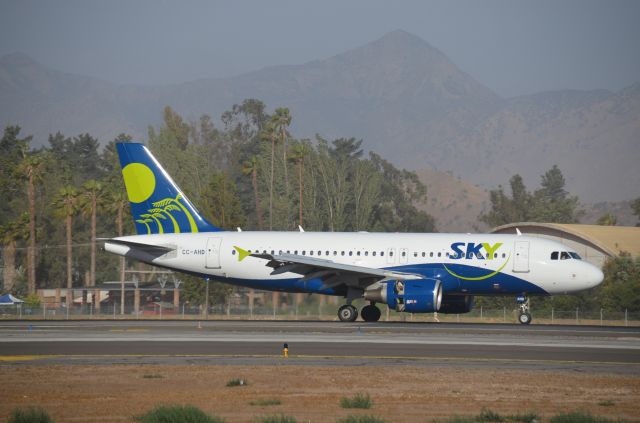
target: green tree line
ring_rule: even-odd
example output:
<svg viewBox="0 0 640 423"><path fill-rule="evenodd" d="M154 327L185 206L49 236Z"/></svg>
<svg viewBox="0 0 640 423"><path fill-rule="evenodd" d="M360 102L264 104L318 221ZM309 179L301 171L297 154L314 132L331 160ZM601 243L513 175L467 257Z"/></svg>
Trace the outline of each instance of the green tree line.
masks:
<svg viewBox="0 0 640 423"><path fill-rule="evenodd" d="M318 136L313 140L293 138L289 130L293 117L288 108L277 108L271 113L260 100L248 99L222 114L222 128L215 127L212 117L205 115L191 123L167 106L160 127L149 126L146 143L207 219L219 227L233 231L237 227L250 230L296 230L299 224L309 230L332 231L435 231L434 218L415 207L426 198L426 189L414 173L399 169L376 154L363 155L362 140L342 138L329 141ZM22 135L19 126L6 126L0 142L0 241L2 245L3 291L23 295L35 292L36 288L91 287L102 281L124 279L124 260L107 254L98 254L96 238L132 233L133 225L114 143L132 141L130 136L122 134L101 148L97 139L88 134L69 137L59 132L49 136L47 146L32 149L32 137ZM186 298L198 303L202 301L201 283L194 278L184 277ZM210 292L215 303L228 292L214 286Z"/></svg>

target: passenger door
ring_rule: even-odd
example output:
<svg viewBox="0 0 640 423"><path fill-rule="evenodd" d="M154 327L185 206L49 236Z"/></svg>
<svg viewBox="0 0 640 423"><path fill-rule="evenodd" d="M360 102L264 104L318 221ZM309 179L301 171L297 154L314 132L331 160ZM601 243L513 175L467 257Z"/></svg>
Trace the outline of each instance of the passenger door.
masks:
<svg viewBox="0 0 640 423"><path fill-rule="evenodd" d="M515 241L513 272L520 272L524 273L529 272L529 241Z"/></svg>

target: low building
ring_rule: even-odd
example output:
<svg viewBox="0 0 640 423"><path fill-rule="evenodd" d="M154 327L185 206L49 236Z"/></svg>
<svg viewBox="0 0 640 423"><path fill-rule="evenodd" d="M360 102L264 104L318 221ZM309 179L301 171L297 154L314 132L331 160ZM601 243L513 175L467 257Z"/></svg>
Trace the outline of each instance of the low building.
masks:
<svg viewBox="0 0 640 423"><path fill-rule="evenodd" d="M640 256L640 227L607 226L593 225L522 222L499 226L493 229L490 233L515 234L517 228L525 235L551 239L561 243L576 251L587 261L602 268L606 258L618 256L622 253L628 253L635 257Z"/></svg>

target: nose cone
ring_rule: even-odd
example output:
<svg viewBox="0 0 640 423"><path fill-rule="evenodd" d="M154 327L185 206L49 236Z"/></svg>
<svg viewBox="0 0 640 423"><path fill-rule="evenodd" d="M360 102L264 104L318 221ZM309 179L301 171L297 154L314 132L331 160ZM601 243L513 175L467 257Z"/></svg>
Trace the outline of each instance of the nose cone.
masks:
<svg viewBox="0 0 640 423"><path fill-rule="evenodd" d="M591 265L589 270L588 268L586 281L589 288L595 287L602 283L603 279L604 279L604 275L601 269L595 266Z"/></svg>

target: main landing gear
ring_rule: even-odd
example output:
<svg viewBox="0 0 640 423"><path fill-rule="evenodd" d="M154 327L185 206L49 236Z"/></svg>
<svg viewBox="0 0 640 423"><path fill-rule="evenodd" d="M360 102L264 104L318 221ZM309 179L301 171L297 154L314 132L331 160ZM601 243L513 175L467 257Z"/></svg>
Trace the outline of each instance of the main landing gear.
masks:
<svg viewBox="0 0 640 423"><path fill-rule="evenodd" d="M529 311L530 309L530 305L529 298L523 295L524 296L518 296L516 299L520 309L518 316L518 321L522 324L530 324L532 320L532 317Z"/></svg>
<svg viewBox="0 0 640 423"><path fill-rule="evenodd" d="M381 316L381 312L379 308L374 305L374 303L364 306L360 311L360 315L365 322L377 322ZM354 322L358 317L358 310L352 305L348 303L340 307L338 311L338 316L341 321L346 322Z"/></svg>

